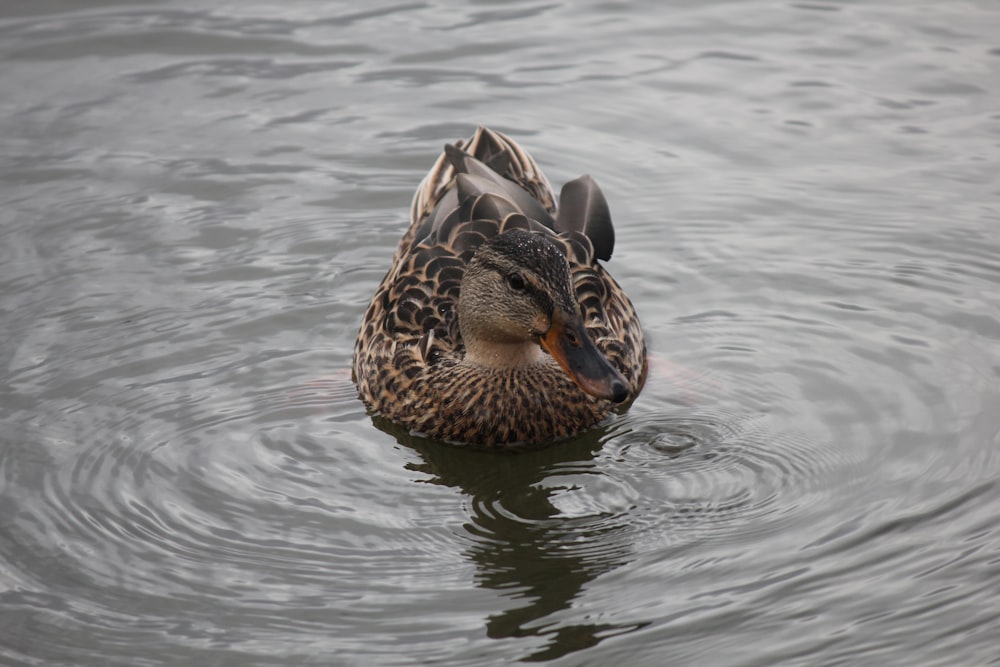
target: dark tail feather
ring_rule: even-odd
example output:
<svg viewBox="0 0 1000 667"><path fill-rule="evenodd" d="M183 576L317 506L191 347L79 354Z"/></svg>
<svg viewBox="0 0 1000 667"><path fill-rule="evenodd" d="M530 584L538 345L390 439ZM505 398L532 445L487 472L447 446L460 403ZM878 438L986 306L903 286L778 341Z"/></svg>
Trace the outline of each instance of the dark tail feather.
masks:
<svg viewBox="0 0 1000 667"><path fill-rule="evenodd" d="M613 253L615 238L613 225L607 201L597 184L590 176L586 175L566 183L561 190L556 227L556 231L576 231L582 233L591 240L597 259L608 260Z"/></svg>

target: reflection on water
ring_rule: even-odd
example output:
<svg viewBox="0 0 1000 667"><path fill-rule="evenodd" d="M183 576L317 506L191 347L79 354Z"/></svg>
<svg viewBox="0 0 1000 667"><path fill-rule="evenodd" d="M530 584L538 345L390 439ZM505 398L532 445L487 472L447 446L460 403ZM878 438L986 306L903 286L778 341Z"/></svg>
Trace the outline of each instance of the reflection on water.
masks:
<svg viewBox="0 0 1000 667"><path fill-rule="evenodd" d="M597 435L588 435L558 447L515 454L450 448L406 436L398 436L419 453L423 461L412 468L434 475L430 482L455 488L467 497L469 543L465 553L477 566L476 585L498 591L516 605L486 618L486 636L499 639L514 637L538 637L544 640L538 649L523 658L532 661L550 660L597 644L602 639L633 630L635 626L598 623L551 624L547 619L557 612L568 608L590 581L630 560L630 545L620 539L621 521L627 519L627 508L582 508L560 509L559 496L600 487L600 471L595 468L594 458L601 446ZM578 515L571 509L584 509Z"/></svg>
<svg viewBox="0 0 1000 667"><path fill-rule="evenodd" d="M568 609L586 584L629 559L630 546L616 539L613 519L624 518L618 513L594 511L581 515L568 515L555 504L556 496L579 488L600 475L594 468L594 458L601 445L596 436L586 436L563 446L513 455L471 450L457 450L407 437L408 443L424 460L413 468L433 475L431 482L455 488L467 496L469 544L465 554L477 565L476 585L498 591L516 604L512 607L488 615L485 631L490 638L540 637L544 643L524 659L535 661L549 660L596 644L602 639L634 628L604 623L578 623L553 627L547 619L560 610Z"/></svg>
<svg viewBox="0 0 1000 667"><path fill-rule="evenodd" d="M597 579L637 560L637 548L667 539L674 550L695 545L711 534L720 539L727 524L742 528L740 540L748 537L747 526L756 520L771 533L782 525L780 491L791 477L800 481L819 475L823 462L810 455L812 444L773 434L751 420L739 423L702 415L667 419L643 418L620 422L608 431L597 430L556 446L509 452L450 446L410 435L397 426L376 416L375 424L420 456L420 462L408 464L406 468L430 475L427 482L452 488L464 497L466 555L476 566L476 585L497 591L514 606L491 613L485 620L486 635L493 638L535 638L542 640L522 660L549 660L649 626L646 620L611 624L603 613L580 617L561 613L579 603L587 587Z"/></svg>
<svg viewBox="0 0 1000 667"><path fill-rule="evenodd" d="M517 660L566 664L988 664L996 654L1000 479L1000 326L996 172L1000 66L993 3L686 3L666 5L401 3L373 9L303 2L210 5L194 0L139 4L47 0L0 7L0 108L0 659L4 665L506 664ZM361 314L406 224L410 196L444 143L468 135L478 123L494 126L524 143L555 183L589 172L600 181L614 213L618 239L610 268L638 307L652 355L647 387L631 409L572 442L512 454L459 448L412 438L366 415L346 370Z"/></svg>

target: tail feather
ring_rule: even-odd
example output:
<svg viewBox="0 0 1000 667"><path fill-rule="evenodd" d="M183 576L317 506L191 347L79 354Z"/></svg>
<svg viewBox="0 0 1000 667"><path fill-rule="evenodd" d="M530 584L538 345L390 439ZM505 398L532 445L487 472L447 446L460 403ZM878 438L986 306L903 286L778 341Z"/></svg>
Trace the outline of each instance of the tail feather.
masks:
<svg viewBox="0 0 1000 667"><path fill-rule="evenodd" d="M487 215L488 210L497 214L492 218L499 220L512 213L520 213L558 233L578 232L591 240L596 258L606 260L612 256L615 239L608 203L595 181L590 176L583 176L565 184L560 192L558 211L555 196L549 183L532 157L515 142L499 132L480 126L471 138L447 145L418 188L411 206L411 228L399 248L408 248L438 231L446 220L452 220L455 210L459 208L461 221Z"/></svg>
<svg viewBox="0 0 1000 667"><path fill-rule="evenodd" d="M614 249L615 235L609 207L607 201L597 184L588 174L566 183L561 190L557 218L556 231L579 231L590 239L594 247L595 255L598 259L609 260Z"/></svg>

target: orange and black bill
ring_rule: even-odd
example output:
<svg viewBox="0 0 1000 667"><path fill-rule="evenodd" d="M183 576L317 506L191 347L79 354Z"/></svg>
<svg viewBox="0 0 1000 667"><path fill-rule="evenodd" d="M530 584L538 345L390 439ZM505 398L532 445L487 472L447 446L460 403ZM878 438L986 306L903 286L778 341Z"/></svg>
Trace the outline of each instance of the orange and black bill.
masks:
<svg viewBox="0 0 1000 667"><path fill-rule="evenodd" d="M547 333L541 338L540 343L560 365L581 389L591 395L618 403L625 401L629 394L628 381L608 360L589 338L579 317L557 312Z"/></svg>

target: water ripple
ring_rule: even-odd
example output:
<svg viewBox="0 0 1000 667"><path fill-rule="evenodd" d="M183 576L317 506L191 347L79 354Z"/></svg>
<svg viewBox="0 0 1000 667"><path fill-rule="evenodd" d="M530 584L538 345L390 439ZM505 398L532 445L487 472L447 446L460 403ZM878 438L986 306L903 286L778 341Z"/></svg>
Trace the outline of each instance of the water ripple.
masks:
<svg viewBox="0 0 1000 667"><path fill-rule="evenodd" d="M9 3L0 22L3 98L0 230L0 406L0 663L50 665L275 664L504 664L520 660L602 664L928 664L985 664L995 659L1000 452L996 204L997 52L989 3L683 3L635 13L608 2L484 4L398 2L367 11L313 3L231 3L222 8L180 0L168 7L99 3L66 11L59 3ZM488 123L524 141L556 185L587 171L598 178L612 205L618 239L611 267L640 310L653 354L648 386L630 410L578 439L516 454L457 449L411 438L366 415L346 372L360 315L402 231L412 190L443 143L467 135L477 123Z"/></svg>

